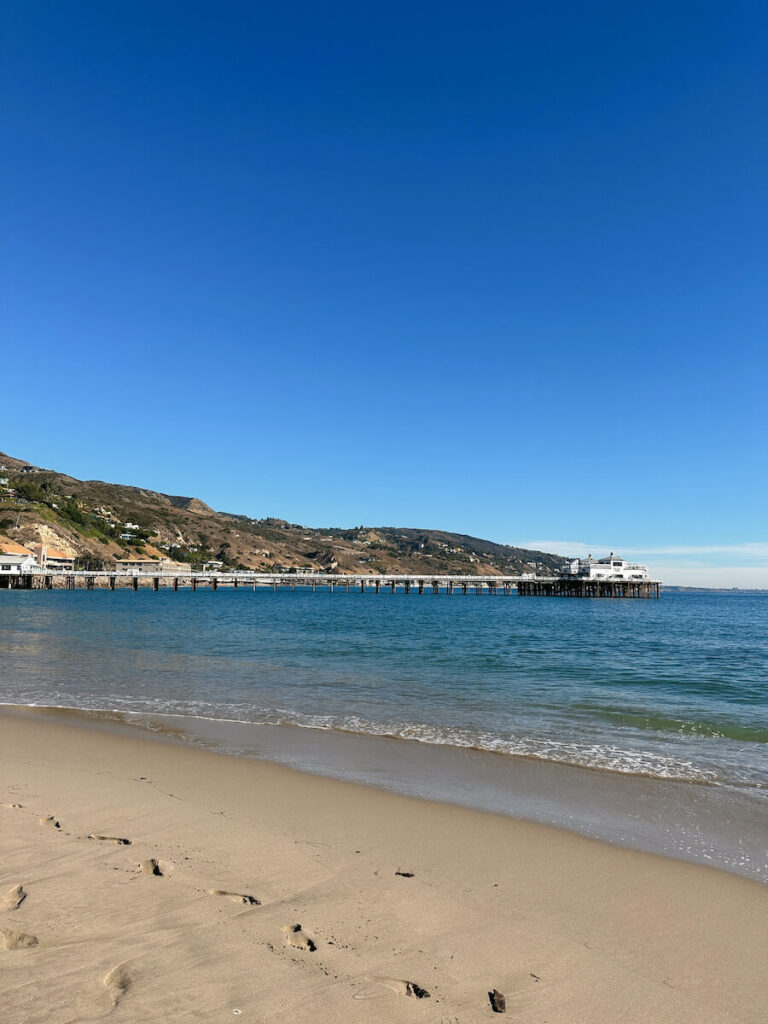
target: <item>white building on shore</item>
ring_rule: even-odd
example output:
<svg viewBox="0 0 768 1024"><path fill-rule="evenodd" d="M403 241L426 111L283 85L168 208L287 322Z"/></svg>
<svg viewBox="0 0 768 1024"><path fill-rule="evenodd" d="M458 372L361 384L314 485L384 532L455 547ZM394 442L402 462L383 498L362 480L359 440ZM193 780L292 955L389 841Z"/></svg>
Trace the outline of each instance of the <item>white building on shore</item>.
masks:
<svg viewBox="0 0 768 1024"><path fill-rule="evenodd" d="M7 573L26 573L39 570L40 566L34 552L29 548L5 537L0 537L0 572Z"/></svg>
<svg viewBox="0 0 768 1024"><path fill-rule="evenodd" d="M115 566L116 572L129 573L151 573L190 572L190 566L176 562L165 556L136 555L116 560Z"/></svg>
<svg viewBox="0 0 768 1024"><path fill-rule="evenodd" d="M590 555L585 559L572 559L562 571L562 575L589 579L624 580L650 580L648 566L630 563L611 552L609 556L596 560Z"/></svg>
<svg viewBox="0 0 768 1024"><path fill-rule="evenodd" d="M42 544L35 544L33 549L39 564L43 569L59 571L62 570L74 570L75 566L75 557L59 549L48 547Z"/></svg>
<svg viewBox="0 0 768 1024"><path fill-rule="evenodd" d="M16 574L28 573L40 570L40 567L34 555L31 552L27 554L5 553L0 553L0 572Z"/></svg>

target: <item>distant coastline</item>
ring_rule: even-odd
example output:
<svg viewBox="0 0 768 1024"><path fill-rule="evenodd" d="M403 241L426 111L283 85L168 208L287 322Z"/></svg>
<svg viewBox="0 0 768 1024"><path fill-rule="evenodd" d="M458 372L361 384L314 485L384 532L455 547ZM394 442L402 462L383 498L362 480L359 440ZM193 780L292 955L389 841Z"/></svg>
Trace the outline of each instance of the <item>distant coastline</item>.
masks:
<svg viewBox="0 0 768 1024"><path fill-rule="evenodd" d="M751 596L768 594L768 589L754 588L717 588L699 587L668 585L662 584L662 590L665 592L687 594L714 594L737 595L746 595Z"/></svg>

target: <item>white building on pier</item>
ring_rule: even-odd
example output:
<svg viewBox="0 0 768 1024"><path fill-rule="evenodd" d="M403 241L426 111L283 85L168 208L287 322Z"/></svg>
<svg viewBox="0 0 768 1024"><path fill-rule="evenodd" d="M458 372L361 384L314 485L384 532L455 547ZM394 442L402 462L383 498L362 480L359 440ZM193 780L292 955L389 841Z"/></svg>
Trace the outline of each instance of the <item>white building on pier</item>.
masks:
<svg viewBox="0 0 768 1024"><path fill-rule="evenodd" d="M650 580L650 574L647 566L628 562L611 552L609 556L596 560L591 555L584 559L572 559L562 571L562 575L589 579L624 580Z"/></svg>

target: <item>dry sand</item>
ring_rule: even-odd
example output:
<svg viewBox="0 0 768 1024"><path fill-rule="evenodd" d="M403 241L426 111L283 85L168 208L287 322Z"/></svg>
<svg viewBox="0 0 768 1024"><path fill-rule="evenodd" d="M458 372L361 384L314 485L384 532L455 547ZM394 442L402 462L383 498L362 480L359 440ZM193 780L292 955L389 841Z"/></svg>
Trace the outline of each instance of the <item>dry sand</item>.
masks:
<svg viewBox="0 0 768 1024"><path fill-rule="evenodd" d="M554 829L298 773L283 767L27 715L5 712L0 717L0 971L0 1020L7 1024L111 1019L115 1021L396 1022L466 1024L497 1019L487 994L495 988L505 995L508 1019L532 1024L764 1022L768 1003L768 888L709 868L612 847Z"/></svg>

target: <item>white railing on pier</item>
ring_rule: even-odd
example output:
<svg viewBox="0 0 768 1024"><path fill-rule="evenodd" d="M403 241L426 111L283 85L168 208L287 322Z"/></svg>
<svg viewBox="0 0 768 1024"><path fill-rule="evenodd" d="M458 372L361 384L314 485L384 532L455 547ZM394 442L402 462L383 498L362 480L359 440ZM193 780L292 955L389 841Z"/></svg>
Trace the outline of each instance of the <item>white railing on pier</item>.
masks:
<svg viewBox="0 0 768 1024"><path fill-rule="evenodd" d="M458 575L436 572L361 574L319 573L266 573L248 570L234 570L230 572L176 569L166 570L51 569L40 567L26 567L22 570L0 571L0 576L32 576L75 579L90 578L133 580L167 580L227 583L246 583L254 585L295 584L350 585L380 586L387 585L466 585L470 586L483 585L500 586L573 579L575 582L660 583L660 580L644 579L639 581L629 580L624 577L601 577L589 580L567 575L504 574Z"/></svg>

